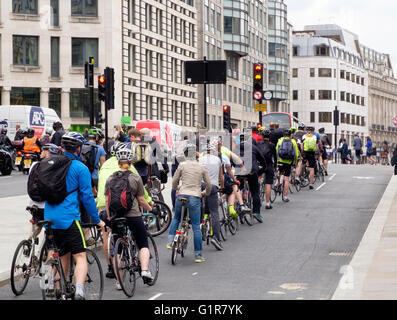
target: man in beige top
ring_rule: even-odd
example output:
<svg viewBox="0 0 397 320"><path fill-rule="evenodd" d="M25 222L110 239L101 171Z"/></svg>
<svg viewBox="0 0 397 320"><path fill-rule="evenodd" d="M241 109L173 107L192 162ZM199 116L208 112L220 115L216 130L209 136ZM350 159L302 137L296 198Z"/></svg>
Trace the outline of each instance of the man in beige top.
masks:
<svg viewBox="0 0 397 320"><path fill-rule="evenodd" d="M184 150L184 153L186 161L180 163L177 170L174 175L172 183L172 190L179 190L177 200L175 204L175 214L171 223L168 238L167 248L172 249L171 245L181 220L181 215L182 203L178 200L181 198L186 198L190 201L185 205L188 209L194 235L195 262L199 263L206 261L202 255L202 236L200 228L201 218L201 196L210 195L212 187L211 182L207 168L196 160L196 145L188 144ZM205 191L201 192L201 187L203 180L205 184Z"/></svg>

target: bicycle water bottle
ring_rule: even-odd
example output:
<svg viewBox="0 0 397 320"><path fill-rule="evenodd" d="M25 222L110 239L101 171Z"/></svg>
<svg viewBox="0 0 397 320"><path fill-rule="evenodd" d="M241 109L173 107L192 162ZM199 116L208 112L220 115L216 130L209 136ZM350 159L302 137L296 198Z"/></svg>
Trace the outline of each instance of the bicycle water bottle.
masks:
<svg viewBox="0 0 397 320"><path fill-rule="evenodd" d="M48 275L47 270L48 266L42 266L40 273L40 288L44 290L48 288Z"/></svg>

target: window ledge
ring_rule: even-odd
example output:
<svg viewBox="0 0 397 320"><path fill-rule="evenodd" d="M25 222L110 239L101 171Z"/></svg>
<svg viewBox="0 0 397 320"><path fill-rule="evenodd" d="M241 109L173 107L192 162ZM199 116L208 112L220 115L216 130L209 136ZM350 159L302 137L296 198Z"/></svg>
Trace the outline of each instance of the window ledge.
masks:
<svg viewBox="0 0 397 320"><path fill-rule="evenodd" d="M50 77L48 78L49 82L62 82L63 80L63 78L61 77Z"/></svg>
<svg viewBox="0 0 397 320"><path fill-rule="evenodd" d="M32 14L14 13L10 13L10 20L18 20L35 21L40 21L40 14Z"/></svg>
<svg viewBox="0 0 397 320"><path fill-rule="evenodd" d="M85 72L85 70L83 66L81 67L69 67L69 73L72 74L84 74ZM99 72L98 68L96 67L94 67L94 74L98 74Z"/></svg>
<svg viewBox="0 0 397 320"><path fill-rule="evenodd" d="M81 16L69 16L69 22L72 23L87 23L98 24L102 23L102 21L101 17L97 17Z"/></svg>
<svg viewBox="0 0 397 320"><path fill-rule="evenodd" d="M23 72L38 73L42 72L42 67L40 66L31 66L15 65L11 65L10 67L10 71L13 72Z"/></svg>
<svg viewBox="0 0 397 320"><path fill-rule="evenodd" d="M48 31L62 31L62 27L60 26L50 26L48 29Z"/></svg>

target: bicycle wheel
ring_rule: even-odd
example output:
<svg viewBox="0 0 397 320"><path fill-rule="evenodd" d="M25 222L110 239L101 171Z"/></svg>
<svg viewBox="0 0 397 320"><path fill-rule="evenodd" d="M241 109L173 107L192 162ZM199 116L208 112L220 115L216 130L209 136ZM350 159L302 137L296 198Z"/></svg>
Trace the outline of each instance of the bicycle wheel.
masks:
<svg viewBox="0 0 397 320"><path fill-rule="evenodd" d="M117 278L121 287L123 291L128 297L132 297L135 293L136 281L136 276L133 267L128 246L124 239L120 238L116 241L115 248L115 255L114 259Z"/></svg>
<svg viewBox="0 0 397 320"><path fill-rule="evenodd" d="M156 282L158 277L159 269L159 258L157 246L153 238L149 233L148 235L148 243L150 254L149 266L149 270L153 277L153 281L150 284L148 283L149 286L153 286Z"/></svg>
<svg viewBox="0 0 397 320"><path fill-rule="evenodd" d="M103 295L104 283L103 271L99 260L96 254L90 249L86 249L86 255L88 270L84 287L85 289L85 300L101 300Z"/></svg>
<svg viewBox="0 0 397 320"><path fill-rule="evenodd" d="M56 259L49 259L46 263L42 264L41 273L40 271L41 277L40 284L42 291L42 296L43 300L66 300L66 290L64 278L61 269L60 265L60 261Z"/></svg>
<svg viewBox="0 0 397 320"><path fill-rule="evenodd" d="M228 224L226 215L224 206L222 204L220 207L221 213L221 217L222 217L220 221L219 220L220 226L220 234L223 241L226 241L227 239Z"/></svg>
<svg viewBox="0 0 397 320"><path fill-rule="evenodd" d="M172 245L172 250L171 259L172 265L175 265L177 261L178 253L178 247L179 239L178 237L178 241L174 241Z"/></svg>
<svg viewBox="0 0 397 320"><path fill-rule="evenodd" d="M238 227L238 219L234 219L230 217L229 218L228 227L231 234L234 235L237 233Z"/></svg>
<svg viewBox="0 0 397 320"><path fill-rule="evenodd" d="M299 192L301 189L301 183L294 181L293 183L296 191Z"/></svg>
<svg viewBox="0 0 397 320"><path fill-rule="evenodd" d="M252 210L252 196L250 191L248 190L246 199L248 204L250 204L249 208L251 209L251 212L244 215L244 219L249 226L252 226L254 223L254 218Z"/></svg>
<svg viewBox="0 0 397 320"><path fill-rule="evenodd" d="M321 180L321 182L324 182L325 178L325 170L323 165L321 163L319 166L319 176Z"/></svg>
<svg viewBox="0 0 397 320"><path fill-rule="evenodd" d="M154 199L154 204L155 202L156 206L153 212L156 218L156 221L148 228L148 232L154 237L160 235L166 231L169 227L172 220L172 214L170 209L167 204L161 201L155 200Z"/></svg>
<svg viewBox="0 0 397 320"><path fill-rule="evenodd" d="M11 284L11 289L15 295L21 295L24 291L26 287L29 280L30 275L31 263L32 244L27 240L22 240L18 245L15 251L12 262L11 271L11 278L10 276Z"/></svg>

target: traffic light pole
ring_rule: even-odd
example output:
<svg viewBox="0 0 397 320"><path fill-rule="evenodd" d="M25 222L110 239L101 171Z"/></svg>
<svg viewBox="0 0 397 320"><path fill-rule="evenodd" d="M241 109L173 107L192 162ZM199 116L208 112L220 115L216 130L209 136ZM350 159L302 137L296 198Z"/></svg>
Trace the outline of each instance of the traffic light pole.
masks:
<svg viewBox="0 0 397 320"><path fill-rule="evenodd" d="M95 124L95 115L94 96L94 58L90 56L88 66L89 73L88 71L88 77L89 97L89 103L90 123L90 127L93 127Z"/></svg>
<svg viewBox="0 0 397 320"><path fill-rule="evenodd" d="M207 85L205 81L204 84L204 102L203 107L204 119L204 127L208 129L207 126ZM206 82L207 72L207 63L206 56L203 57L204 65L204 78Z"/></svg>

